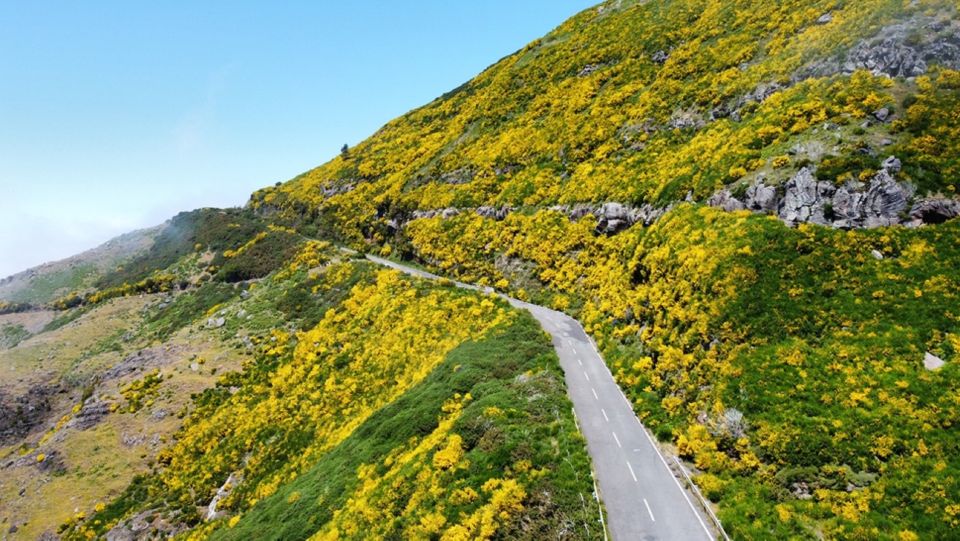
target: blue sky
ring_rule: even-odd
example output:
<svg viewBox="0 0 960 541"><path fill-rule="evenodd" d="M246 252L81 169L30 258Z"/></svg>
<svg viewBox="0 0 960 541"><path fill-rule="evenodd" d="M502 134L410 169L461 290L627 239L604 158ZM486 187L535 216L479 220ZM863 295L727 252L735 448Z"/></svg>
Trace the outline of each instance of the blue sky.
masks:
<svg viewBox="0 0 960 541"><path fill-rule="evenodd" d="M241 206L253 190L292 177L333 157L343 143L355 144L393 118L461 84L492 63L542 35L573 14L596 3L591 0L487 0L470 2L445 0L302 2L38 2L0 2L0 277L40 263L72 255L126 231L159 223L177 212L201 206Z"/></svg>

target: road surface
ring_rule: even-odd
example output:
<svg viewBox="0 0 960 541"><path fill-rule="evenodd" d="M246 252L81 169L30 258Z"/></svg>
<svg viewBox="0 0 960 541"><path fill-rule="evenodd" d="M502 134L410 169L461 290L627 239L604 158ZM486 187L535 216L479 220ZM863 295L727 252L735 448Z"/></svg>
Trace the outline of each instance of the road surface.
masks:
<svg viewBox="0 0 960 541"><path fill-rule="evenodd" d="M550 335L564 371L569 395L592 459L601 496L607 512L607 525L613 539L617 541L663 541L712 540L714 536L690 495L682 487L612 376L609 370L579 322L563 313L501 295L515 307L528 310ZM368 260L421 278L438 279L436 275L368 254ZM490 288L455 282L458 286L470 289L492 292Z"/></svg>

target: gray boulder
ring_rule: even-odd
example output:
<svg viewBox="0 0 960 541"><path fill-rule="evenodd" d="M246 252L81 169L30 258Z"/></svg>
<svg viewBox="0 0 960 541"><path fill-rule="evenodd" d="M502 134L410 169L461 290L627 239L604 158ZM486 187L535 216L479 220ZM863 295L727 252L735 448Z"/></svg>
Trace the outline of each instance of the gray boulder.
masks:
<svg viewBox="0 0 960 541"><path fill-rule="evenodd" d="M939 369L947 363L937 356L929 352L926 352L923 360L924 366L927 370L933 371Z"/></svg>
<svg viewBox="0 0 960 541"><path fill-rule="evenodd" d="M785 184L785 194L780 203L779 214L780 218L790 225L795 225L802 222L809 222L826 225L827 221L824 212L826 203L831 202L836 189L831 182L818 181L813 175L809 168L804 167L792 178Z"/></svg>
<svg viewBox="0 0 960 541"><path fill-rule="evenodd" d="M717 192L708 200L707 204L713 207L720 208L728 212L731 212L745 209L744 203L734 197L730 191L726 189L724 189Z"/></svg>
<svg viewBox="0 0 960 541"><path fill-rule="evenodd" d="M913 194L912 189L895 181L887 170L881 170L873 178L863 200L863 224L866 228L894 225L900 223L900 214L908 207L908 200Z"/></svg>
<svg viewBox="0 0 960 541"><path fill-rule="evenodd" d="M883 161L881 166L885 170L889 171L891 174L895 174L899 173L902 168L902 162L895 156L891 155Z"/></svg>
<svg viewBox="0 0 960 541"><path fill-rule="evenodd" d="M599 207L594 214L598 218L597 231L605 233L614 233L631 225L630 218L630 209L621 203L613 202L608 202Z"/></svg>
<svg viewBox="0 0 960 541"><path fill-rule="evenodd" d="M960 216L960 201L938 197L932 197L919 201L914 204L909 213L916 225L923 224L938 224Z"/></svg>
<svg viewBox="0 0 960 541"><path fill-rule="evenodd" d="M777 193L775 187L765 185L762 181L758 181L747 188L745 195L746 199L745 206L750 210L757 212L771 213L777 211Z"/></svg>

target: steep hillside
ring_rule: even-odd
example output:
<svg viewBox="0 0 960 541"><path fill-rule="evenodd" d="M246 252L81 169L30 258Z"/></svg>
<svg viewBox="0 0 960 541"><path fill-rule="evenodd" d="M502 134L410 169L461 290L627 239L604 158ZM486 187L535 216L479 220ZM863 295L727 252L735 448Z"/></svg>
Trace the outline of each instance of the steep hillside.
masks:
<svg viewBox="0 0 960 541"><path fill-rule="evenodd" d="M494 537L588 539L602 538L587 453L574 422L555 354L533 319L488 296L400 276L243 211L205 209L175 217L147 251L99 279L100 287L53 302L59 316L0 354L4 377L0 384L0 518L10 539L33 539L39 536L135 538L174 534L192 538L282 539L379 537L481 539Z"/></svg>
<svg viewBox="0 0 960 541"><path fill-rule="evenodd" d="M616 226L651 220L672 204L685 199L705 202L726 187L739 201L726 204L776 213L788 221L835 222L842 226L877 225L915 220L942 221L960 213L956 200L920 204L929 196L956 194L958 173L957 91L960 63L960 25L955 2L940 0L904 2L898 0L743 2L675 0L648 2L614 1L588 10L434 102L393 121L342 156L283 185L260 190L251 201L255 207L321 211L320 221L346 239L384 241L396 226L431 209L475 209L494 218L515 209L560 205L575 218L594 208L579 209L577 204L616 201L633 208L604 210Z"/></svg>
<svg viewBox="0 0 960 541"><path fill-rule="evenodd" d="M550 343L531 318L492 296L402 276L374 265L337 244L396 258L569 313L583 322L638 415L668 449L683 459L733 539L953 539L960 522L960 261L960 7L955 0L611 1L589 9L440 98L387 124L364 142L297 178L253 193L248 208L184 212L132 248L95 256L98 267L18 276L0 290L0 519L13 539L59 534L64 538L297 539L597 539L603 537L586 454Z"/></svg>
<svg viewBox="0 0 960 541"><path fill-rule="evenodd" d="M955 1L759 2L680 1L613 1L586 11L433 102L389 123L374 135L325 165L253 195L249 207L358 247L406 258L467 281L487 284L579 316L598 342L641 418L695 467L698 481L732 534L739 538L950 538L960 519L956 419L960 346L958 222L960 170L960 22Z"/></svg>

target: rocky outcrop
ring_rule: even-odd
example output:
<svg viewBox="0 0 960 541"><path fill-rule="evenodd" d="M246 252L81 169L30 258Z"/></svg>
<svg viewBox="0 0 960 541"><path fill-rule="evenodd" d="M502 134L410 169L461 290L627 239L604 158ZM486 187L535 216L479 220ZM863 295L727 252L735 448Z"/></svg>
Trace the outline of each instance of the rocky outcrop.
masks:
<svg viewBox="0 0 960 541"><path fill-rule="evenodd" d="M787 223L793 225L803 222L810 222L820 224L828 224L825 214L826 205L831 201L836 189L832 183L817 180L810 169L804 168L786 183L784 196L780 203L778 216Z"/></svg>
<svg viewBox="0 0 960 541"><path fill-rule="evenodd" d="M93 397L85 401L80 410L67 425L78 430L86 430L96 425L106 417L110 412L110 405Z"/></svg>
<svg viewBox="0 0 960 541"><path fill-rule="evenodd" d="M14 398L0 390L0 445L18 440L43 423L52 413L52 397L63 388L57 386L41 385L34 385L25 393Z"/></svg>
<svg viewBox="0 0 960 541"><path fill-rule="evenodd" d="M101 375L98 381L106 381L123 377L131 374L165 366L173 362L179 358L185 348L181 346L160 346L137 351L129 355Z"/></svg>
<svg viewBox="0 0 960 541"><path fill-rule="evenodd" d="M231 473L221 487L219 487L216 493L207 507L207 512L204 518L208 521L220 518L225 514L221 511L218 511L217 507L220 501L225 498L230 494L241 478L238 474Z"/></svg>
<svg viewBox="0 0 960 541"><path fill-rule="evenodd" d="M499 221L504 220L514 209L511 207L503 206L499 207L481 206L476 209L475 213L482 217Z"/></svg>
<svg viewBox="0 0 960 541"><path fill-rule="evenodd" d="M152 538L169 538L188 529L188 525L177 522L176 518L180 513L176 511L172 512L169 517L163 515L154 508L137 514L120 522L106 533L105 540L110 541L131 541Z"/></svg>
<svg viewBox="0 0 960 541"><path fill-rule="evenodd" d="M802 70L795 75L795 80L839 74L850 74L858 70L867 70L877 74L885 74L892 77L914 77L924 74L931 65L939 65L956 69L960 66L960 23L952 20L942 20L934 16L916 16L908 20L883 27L873 36L856 44L844 52L830 59L818 62Z"/></svg>
<svg viewBox="0 0 960 541"><path fill-rule="evenodd" d="M778 204L777 195L777 191L775 187L766 185L761 182L756 182L746 189L744 206L745 204L746 209L756 212L771 213L777 209Z"/></svg>
<svg viewBox="0 0 960 541"><path fill-rule="evenodd" d="M931 197L919 201L914 204L909 213L911 219L920 223L942 223L950 219L960 216L960 201L938 197Z"/></svg>
<svg viewBox="0 0 960 541"><path fill-rule="evenodd" d="M901 224L911 226L940 223L960 215L960 201L939 197L929 197L910 205L915 189L909 184L897 181L895 177L901 166L900 160L892 156L883 161L883 168L867 182L850 181L839 187L828 181L818 180L811 169L803 168L787 181L779 195L776 187L765 185L761 179L751 185L740 198L727 189L719 190L708 201L709 205L729 211L747 209L755 212L775 214L787 224L812 223L846 229L879 227Z"/></svg>

